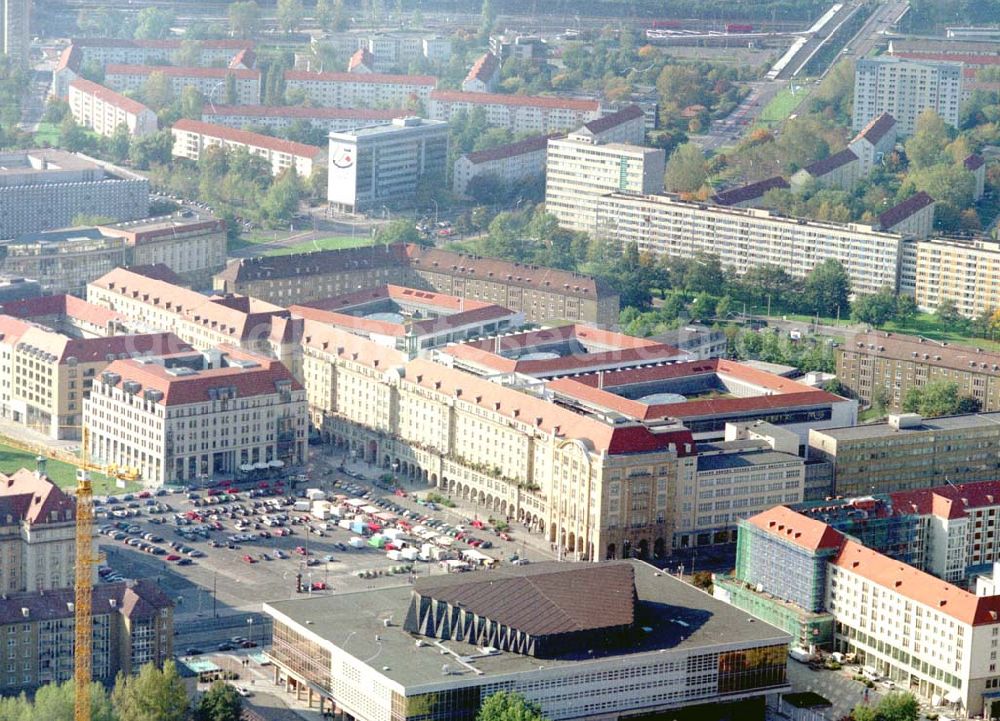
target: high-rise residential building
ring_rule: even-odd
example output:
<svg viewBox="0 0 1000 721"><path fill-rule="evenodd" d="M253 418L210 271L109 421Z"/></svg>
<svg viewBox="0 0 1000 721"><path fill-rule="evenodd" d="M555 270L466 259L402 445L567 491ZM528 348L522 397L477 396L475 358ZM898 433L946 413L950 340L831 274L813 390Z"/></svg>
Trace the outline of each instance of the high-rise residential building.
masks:
<svg viewBox="0 0 1000 721"><path fill-rule="evenodd" d="M620 143L601 143L592 136L572 132L566 139L549 140L546 161L546 211L554 215L563 228L595 234L597 227L597 208L600 196L613 192L637 194L651 194L663 191L665 156L664 150Z"/></svg>
<svg viewBox="0 0 1000 721"><path fill-rule="evenodd" d="M389 124L371 126L348 132L330 134L328 197L332 204L351 211L396 207L410 203L416 194L418 183L424 179L439 178L443 184L448 152L448 123L408 117L395 119Z"/></svg>
<svg viewBox="0 0 1000 721"><path fill-rule="evenodd" d="M31 0L0 0L0 52L22 65L28 62L30 51L30 33L29 26L31 7Z"/></svg>
<svg viewBox="0 0 1000 721"><path fill-rule="evenodd" d="M914 133L917 118L925 109L933 109L948 124L957 127L962 96L963 66L958 62L913 60L889 56L858 59L855 68L855 81L852 128L857 132L884 113L889 113L896 120L898 133L905 136Z"/></svg>
<svg viewBox="0 0 1000 721"><path fill-rule="evenodd" d="M916 243L916 278L914 286L914 297L919 308L928 312L934 312L943 302L952 301L959 313L969 318L975 317L984 312L991 313L1000 308L1000 243L986 239L964 238L932 238Z"/></svg>

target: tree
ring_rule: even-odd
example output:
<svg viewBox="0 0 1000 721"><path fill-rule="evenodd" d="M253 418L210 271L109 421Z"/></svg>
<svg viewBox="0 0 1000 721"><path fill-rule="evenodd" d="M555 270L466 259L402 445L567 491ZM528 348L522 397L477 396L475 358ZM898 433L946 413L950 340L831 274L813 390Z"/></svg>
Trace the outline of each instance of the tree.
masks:
<svg viewBox="0 0 1000 721"><path fill-rule="evenodd" d="M242 708L242 701L234 686L222 681L216 681L203 695L194 709L194 721L240 721Z"/></svg>
<svg viewBox="0 0 1000 721"><path fill-rule="evenodd" d="M182 117L197 120L201 120L202 112L205 99L200 92L194 86L183 86L180 97L180 113Z"/></svg>
<svg viewBox="0 0 1000 721"><path fill-rule="evenodd" d="M172 156L173 142L173 137L170 129L164 129L132 140L129 153L129 157L131 164L141 169L147 169L152 165L165 165L170 162Z"/></svg>
<svg viewBox="0 0 1000 721"><path fill-rule="evenodd" d="M869 324L878 328L896 317L897 307L897 297L892 288L887 286L882 288L878 293L871 295L858 296L851 305L851 315L855 321Z"/></svg>
<svg viewBox="0 0 1000 721"><path fill-rule="evenodd" d="M331 0L317 0L316 7L314 13L314 18L321 29L327 31L333 30L333 16L334 12Z"/></svg>
<svg viewBox="0 0 1000 721"><path fill-rule="evenodd" d="M951 299L944 299L939 304L935 310L935 315L939 322L945 326L952 325L961 322L962 318L957 308L955 301Z"/></svg>
<svg viewBox="0 0 1000 721"><path fill-rule="evenodd" d="M202 45L199 41L185 38L181 42L180 48L174 57L174 59L178 66L189 67L198 67L201 63Z"/></svg>
<svg viewBox="0 0 1000 721"><path fill-rule="evenodd" d="M937 203L935 210L935 222L940 228L948 217L953 219L948 225L956 226L960 219L960 212L972 205L975 186L975 179L972 173L960 165L942 163L910 172L904 185L904 191L912 184L914 189L927 192ZM945 226L943 230L956 230L959 228ZM942 213L946 208L952 212L948 214Z"/></svg>
<svg viewBox="0 0 1000 721"><path fill-rule="evenodd" d="M231 72L227 72L225 77L224 94L224 102L228 105L235 105L238 101L238 96L236 79L235 74Z"/></svg>
<svg viewBox="0 0 1000 721"><path fill-rule="evenodd" d="M261 204L261 211L263 215L274 223L285 223L297 212L302 192L298 178L293 169L289 168L282 173L267 191Z"/></svg>
<svg viewBox="0 0 1000 721"><path fill-rule="evenodd" d="M162 71L153 71L148 76L146 80L141 87L140 94L147 105L157 112L165 108L171 104L173 97L172 85L170 81Z"/></svg>
<svg viewBox="0 0 1000 721"><path fill-rule="evenodd" d="M904 293L897 296L896 301L896 310L895 315L897 321L904 323L912 319L916 314L918 309L913 296Z"/></svg>
<svg viewBox="0 0 1000 721"><path fill-rule="evenodd" d="M491 0L483 0L481 8L481 19L479 32L480 36L484 38L488 37L494 26L497 18L495 9Z"/></svg>
<svg viewBox="0 0 1000 721"><path fill-rule="evenodd" d="M296 31L299 27L302 21L304 14L304 8L301 0L278 0L277 4L276 15L277 24L282 31L286 33L290 33Z"/></svg>
<svg viewBox="0 0 1000 721"><path fill-rule="evenodd" d="M131 142L131 138L128 127L125 123L120 123L116 127L111 136L102 139L101 145L108 156L110 156L115 163L122 163L128 158Z"/></svg>
<svg viewBox="0 0 1000 721"><path fill-rule="evenodd" d="M911 167L918 169L932 166L946 160L945 149L950 139L950 133L948 127L940 116L932 109L928 108L919 115L916 122L914 133L905 143L905 148Z"/></svg>
<svg viewBox="0 0 1000 721"><path fill-rule="evenodd" d="M660 72L656 82L656 87L665 110L669 108L669 112L695 104L703 104L705 90L704 79L698 68L687 65L666 65Z"/></svg>
<svg viewBox="0 0 1000 721"><path fill-rule="evenodd" d="M59 129L59 144L61 148L71 152L88 152L92 150L94 146L94 142L92 136L82 127L76 123L72 115L67 115L60 124Z"/></svg>
<svg viewBox="0 0 1000 721"><path fill-rule="evenodd" d="M959 395L959 388L957 383L944 380L934 380L921 386L911 387L904 396L902 406L904 411L919 413L925 417L935 417L958 414L964 412L977 412L980 405L979 401L972 397Z"/></svg>
<svg viewBox="0 0 1000 721"><path fill-rule="evenodd" d="M186 690L172 659L164 662L162 670L152 663L144 665L136 676L119 675L110 699L119 721L185 721L189 712L189 703Z"/></svg>
<svg viewBox="0 0 1000 721"><path fill-rule="evenodd" d="M827 259L816 265L804 282L802 295L803 309L812 314L823 316L835 316L839 309L845 309L849 307L848 298L850 294L850 279L842 264L836 259Z"/></svg>
<svg viewBox="0 0 1000 721"><path fill-rule="evenodd" d="M691 142L681 145L671 154L665 170L665 186L667 190L675 192L692 192L698 190L704 183L707 177L707 172L705 160L703 153L699 147Z"/></svg>
<svg viewBox="0 0 1000 721"><path fill-rule="evenodd" d="M422 239L420 234L417 230L414 223L408 220L394 220L380 227L376 233L375 242L379 244L408 243L421 243Z"/></svg>
<svg viewBox="0 0 1000 721"><path fill-rule="evenodd" d="M171 26L176 19L171 11L152 6L141 9L137 16L135 29L133 35L137 39L162 39L169 37Z"/></svg>
<svg viewBox="0 0 1000 721"><path fill-rule="evenodd" d="M689 309L692 318L703 321L714 317L716 313L717 301L714 297L703 291L696 296Z"/></svg>
<svg viewBox="0 0 1000 721"><path fill-rule="evenodd" d="M698 252L684 268L682 281L684 289L690 292L700 292L719 293L725 286L725 276L719 256Z"/></svg>
<svg viewBox="0 0 1000 721"><path fill-rule="evenodd" d="M248 38L256 35L260 19L260 9L255 0L239 0L230 4L228 10L228 16L231 34L241 38Z"/></svg>
<svg viewBox="0 0 1000 721"><path fill-rule="evenodd" d="M856 706L851 715L853 721L916 721L922 716L918 701L910 692L894 692L884 696L876 705L868 705L860 704Z"/></svg>
<svg viewBox="0 0 1000 721"><path fill-rule="evenodd" d="M484 700L476 717L476 721L545 721L538 705L528 701L518 693L500 691L489 696Z"/></svg>

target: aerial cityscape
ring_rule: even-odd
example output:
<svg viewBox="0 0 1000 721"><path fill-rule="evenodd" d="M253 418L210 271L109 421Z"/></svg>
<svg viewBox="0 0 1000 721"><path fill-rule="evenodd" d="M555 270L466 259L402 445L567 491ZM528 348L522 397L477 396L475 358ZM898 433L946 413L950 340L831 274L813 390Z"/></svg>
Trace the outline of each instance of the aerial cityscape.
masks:
<svg viewBox="0 0 1000 721"><path fill-rule="evenodd" d="M1000 0L582 0L128 0L0 0L0 639L7 638L6 669L0 660L0 721L953 721L1000 716Z"/></svg>

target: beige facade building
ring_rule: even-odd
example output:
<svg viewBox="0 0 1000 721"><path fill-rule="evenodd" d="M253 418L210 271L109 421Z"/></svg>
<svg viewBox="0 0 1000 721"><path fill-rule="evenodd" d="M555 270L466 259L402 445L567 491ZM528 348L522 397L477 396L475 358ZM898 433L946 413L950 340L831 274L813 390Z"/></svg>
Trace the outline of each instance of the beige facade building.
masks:
<svg viewBox="0 0 1000 721"><path fill-rule="evenodd" d="M317 107L348 108L413 108L415 104L427 102L438 81L432 76L393 75L376 73L359 74L344 72L308 72L297 70L287 70L284 75L286 91L295 90L303 92Z"/></svg>
<svg viewBox="0 0 1000 721"><path fill-rule="evenodd" d="M286 129L296 122L307 122L314 127L330 132L347 131L369 125L389 122L396 117L404 117L413 113L402 109L398 110L339 108L324 108L293 106L269 106L257 105L227 106L216 103L203 105L201 120L208 123L239 129L250 127L277 130Z"/></svg>
<svg viewBox="0 0 1000 721"><path fill-rule="evenodd" d="M326 153L322 148L255 133L188 119L180 119L171 128L174 140L172 153L174 157L182 157L196 162L208 148L217 147L228 149L244 149L253 155L262 157L270 163L272 175L276 176L291 167L300 178L308 179L316 169L324 165Z"/></svg>
<svg viewBox="0 0 1000 721"><path fill-rule="evenodd" d="M511 187L516 183L538 178L545 175L548 140L556 136L543 135L533 136L517 142L486 150L467 153L457 158L453 167L453 192L460 197L468 197L470 183L476 178L486 176L494 177L507 187Z"/></svg>
<svg viewBox="0 0 1000 721"><path fill-rule="evenodd" d="M280 361L222 348L213 352L115 361L96 377L84 411L85 422L90 430L90 454L94 461L138 469L145 482L151 485L195 480L217 474L236 475L249 466L261 468L300 465L306 461L307 423L305 391Z"/></svg>
<svg viewBox="0 0 1000 721"><path fill-rule="evenodd" d="M972 318L984 312L992 312L1000 308L1000 242L983 239L962 239L934 238L916 243L916 279L914 293L918 307L932 313L943 301L953 301L961 315Z"/></svg>
<svg viewBox="0 0 1000 721"><path fill-rule="evenodd" d="M860 166L858 157L850 148L846 149L815 162L799 170L791 176L790 184L793 189L800 190L808 183L814 183L821 187L850 191L859 178Z"/></svg>
<svg viewBox="0 0 1000 721"><path fill-rule="evenodd" d="M69 83L68 103L73 117L77 124L90 129L103 136L111 137L119 125L124 125L128 130L130 136L139 137L155 132L157 128L157 118L154 112L142 103L83 78L78 78Z"/></svg>
<svg viewBox="0 0 1000 721"><path fill-rule="evenodd" d="M553 214L564 228L594 234L597 229L597 206L601 196L613 192L636 194L654 194L662 191L664 182L665 152L659 149L616 143L602 144L585 135L572 133L565 139L549 140L546 161L546 183L545 206L547 212Z"/></svg>
<svg viewBox="0 0 1000 721"><path fill-rule="evenodd" d="M255 69L216 67L190 67L155 65L140 65L110 64L105 67L105 84L117 92L139 91L153 73L161 73L170 84L173 96L178 98L185 86L195 87L209 102L225 98L225 86L230 76L234 79L236 90L236 103L241 104L260 104L260 90L261 72Z"/></svg>
<svg viewBox="0 0 1000 721"><path fill-rule="evenodd" d="M878 231L867 225L811 221L775 215L766 210L729 208L684 201L665 195L632 195L614 193L599 198L597 209L597 235L625 245L636 242L640 251L663 255L689 257L700 252L719 256L723 267L741 274L752 268L769 264L781 267L792 276L805 277L820 262L827 259L840 260L850 276L854 293L873 294L886 286L898 288L903 241L900 235Z"/></svg>
<svg viewBox="0 0 1000 721"><path fill-rule="evenodd" d="M461 111L470 112L480 107L486 115L486 122L493 127L504 127L515 133L554 133L567 131L599 118L601 109L599 101L545 96L504 95L479 92L468 92L445 90L436 90L429 95L427 115L434 120L450 121Z"/></svg>
<svg viewBox="0 0 1000 721"><path fill-rule="evenodd" d="M1000 354L973 347L953 345L917 337L878 332L856 335L851 343L844 344L835 350L836 374L846 393L868 405L877 394L883 394L891 409L898 410L908 390L936 380L942 380L957 383L960 395L969 395L980 401L982 412L1000 411Z"/></svg>
<svg viewBox="0 0 1000 721"><path fill-rule="evenodd" d="M895 119L888 113L883 113L863 127L847 146L852 150L859 160L859 172L862 177L867 177L877 165L881 164L886 155L892 152L895 146L897 136Z"/></svg>

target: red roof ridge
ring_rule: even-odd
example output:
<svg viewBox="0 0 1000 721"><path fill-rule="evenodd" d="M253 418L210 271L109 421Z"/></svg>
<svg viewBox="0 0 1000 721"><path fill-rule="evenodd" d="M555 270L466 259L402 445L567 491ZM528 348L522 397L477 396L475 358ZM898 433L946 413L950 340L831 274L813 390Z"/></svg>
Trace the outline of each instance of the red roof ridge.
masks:
<svg viewBox="0 0 1000 721"><path fill-rule="evenodd" d="M560 108L572 110L598 112L600 108L600 101L593 99L566 98L558 96L507 95L494 93L484 93L447 90L436 90L431 93L431 99L446 102L465 102L473 104L485 104L516 105L534 107Z"/></svg>
<svg viewBox="0 0 1000 721"><path fill-rule="evenodd" d="M182 77L210 77L224 79L231 74L237 79L260 79L260 71L256 69L217 67L194 67L126 64L110 64L105 67L105 77L112 75L136 75L147 76L155 72L159 72L167 76Z"/></svg>
<svg viewBox="0 0 1000 721"><path fill-rule="evenodd" d="M375 73L360 74L344 72L316 72L296 70L286 70L284 76L286 80L331 82L373 83L411 85L425 85L436 86L438 78L428 75L410 75Z"/></svg>
<svg viewBox="0 0 1000 721"><path fill-rule="evenodd" d="M153 113L149 107L138 101L97 83L82 77L76 77L70 82L69 87L74 88L136 115L145 112Z"/></svg>
<svg viewBox="0 0 1000 721"><path fill-rule="evenodd" d="M810 551L840 549L845 540L844 535L827 524L799 513L786 506L776 506L748 518L747 522L775 537Z"/></svg>
<svg viewBox="0 0 1000 721"><path fill-rule="evenodd" d="M173 128L206 136L219 138L249 146L259 147L300 157L314 159L325 152L322 148L261 134L197 120L182 118L174 123Z"/></svg>

